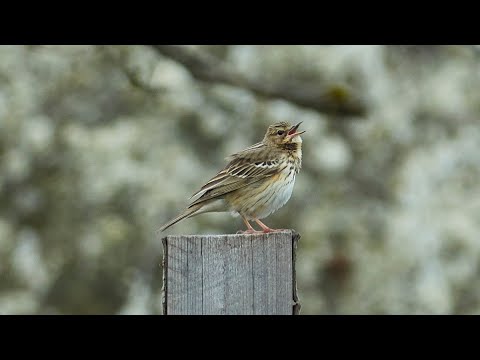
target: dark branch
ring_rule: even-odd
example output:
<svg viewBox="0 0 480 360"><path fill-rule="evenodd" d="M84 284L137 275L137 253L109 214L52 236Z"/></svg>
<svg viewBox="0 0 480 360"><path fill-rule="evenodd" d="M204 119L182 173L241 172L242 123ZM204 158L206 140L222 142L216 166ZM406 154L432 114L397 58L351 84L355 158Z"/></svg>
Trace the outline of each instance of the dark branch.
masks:
<svg viewBox="0 0 480 360"><path fill-rule="evenodd" d="M97 48L101 53L104 56L113 64L118 67L119 70L121 70L132 87L136 88L149 94L157 94L161 93L165 91L165 89L161 87L152 86L147 80L142 79L140 72L135 70L130 66L128 64L127 53L120 48L112 46L102 45L104 46L98 46Z"/></svg>
<svg viewBox="0 0 480 360"><path fill-rule="evenodd" d="M232 69L216 58L205 52L189 48L185 46L169 45L150 45L162 55L182 64L195 78L202 81L225 84L244 88L251 91L260 96L270 98L280 98L296 105L313 109L320 112L334 115L355 116L363 116L366 112L365 102L355 95L345 85L332 85L324 87L289 83L287 87L259 82L248 78Z"/></svg>

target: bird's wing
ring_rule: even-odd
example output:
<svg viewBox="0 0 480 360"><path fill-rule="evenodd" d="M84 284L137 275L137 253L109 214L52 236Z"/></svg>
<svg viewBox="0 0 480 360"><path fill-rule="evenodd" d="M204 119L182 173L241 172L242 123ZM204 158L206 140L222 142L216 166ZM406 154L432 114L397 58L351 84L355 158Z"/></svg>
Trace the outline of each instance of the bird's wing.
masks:
<svg viewBox="0 0 480 360"><path fill-rule="evenodd" d="M189 206L189 207L208 200L219 197L248 185L271 176L281 171L281 163L277 160L254 160L255 156L253 156L251 151L246 152L245 150L239 153L235 154L233 160L221 171L203 186L200 190L193 194L191 198L195 198Z"/></svg>
<svg viewBox="0 0 480 360"><path fill-rule="evenodd" d="M245 158L249 157L253 154L257 154L265 150L267 147L263 142L259 142L250 146L247 148L229 156L225 160L230 161L240 158Z"/></svg>

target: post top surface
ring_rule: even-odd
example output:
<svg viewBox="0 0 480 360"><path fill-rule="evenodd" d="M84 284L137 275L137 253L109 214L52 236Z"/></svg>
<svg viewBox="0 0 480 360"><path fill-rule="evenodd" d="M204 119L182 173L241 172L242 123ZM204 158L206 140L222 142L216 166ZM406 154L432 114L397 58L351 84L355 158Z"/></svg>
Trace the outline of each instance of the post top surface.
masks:
<svg viewBox="0 0 480 360"><path fill-rule="evenodd" d="M269 233L249 234L181 234L167 235L163 237L163 239L192 238L211 238L209 239L216 238L221 239L228 238L233 239L237 238L254 239L263 238L265 239L278 237L278 235L287 235L293 238L299 239L300 237L299 233L292 229L287 229L283 231Z"/></svg>

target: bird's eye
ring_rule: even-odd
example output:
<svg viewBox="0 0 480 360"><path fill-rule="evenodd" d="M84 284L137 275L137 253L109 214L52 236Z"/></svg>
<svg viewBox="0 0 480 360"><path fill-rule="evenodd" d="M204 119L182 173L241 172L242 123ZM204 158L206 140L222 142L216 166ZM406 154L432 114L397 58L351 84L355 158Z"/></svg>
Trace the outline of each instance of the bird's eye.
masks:
<svg viewBox="0 0 480 360"><path fill-rule="evenodd" d="M285 131L283 130L278 130L277 133L277 135L281 135L280 136L284 134Z"/></svg>

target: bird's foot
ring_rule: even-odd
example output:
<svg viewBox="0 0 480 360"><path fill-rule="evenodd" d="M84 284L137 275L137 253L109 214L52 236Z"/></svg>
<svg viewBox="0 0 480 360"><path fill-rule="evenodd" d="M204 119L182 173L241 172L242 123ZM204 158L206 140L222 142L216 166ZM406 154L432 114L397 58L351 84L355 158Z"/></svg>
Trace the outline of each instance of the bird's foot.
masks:
<svg viewBox="0 0 480 360"><path fill-rule="evenodd" d="M261 232L265 233L278 232L289 231L286 229L273 229L269 227L259 220L258 219L254 219L255 222L261 227L263 231Z"/></svg>
<svg viewBox="0 0 480 360"><path fill-rule="evenodd" d="M279 232L290 231L287 229L277 229L267 228L262 230L263 233L270 233Z"/></svg>
<svg viewBox="0 0 480 360"><path fill-rule="evenodd" d="M263 233L262 231L258 231L253 229L254 230L248 229L244 231L241 230L237 231L236 235L237 234L258 234Z"/></svg>

